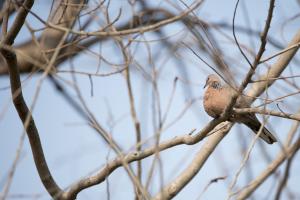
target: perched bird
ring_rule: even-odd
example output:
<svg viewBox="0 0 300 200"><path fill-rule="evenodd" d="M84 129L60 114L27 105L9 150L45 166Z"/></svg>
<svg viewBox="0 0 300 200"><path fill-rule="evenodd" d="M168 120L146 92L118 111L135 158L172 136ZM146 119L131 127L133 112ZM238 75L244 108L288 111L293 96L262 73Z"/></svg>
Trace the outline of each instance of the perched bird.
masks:
<svg viewBox="0 0 300 200"><path fill-rule="evenodd" d="M234 89L227 85L222 85L220 78L214 74L210 74L207 78L204 88L208 87L205 92L203 102L204 108L208 115L214 118L218 118L223 112L230 103L232 97L236 92ZM243 123L256 133L258 132L261 126L260 122L254 113L247 113L243 114L235 114L228 119L233 122ZM259 137L269 144L271 144L278 141L266 127L263 127L262 131ZM249 104L244 96L239 96L233 108L244 108L249 107Z"/></svg>

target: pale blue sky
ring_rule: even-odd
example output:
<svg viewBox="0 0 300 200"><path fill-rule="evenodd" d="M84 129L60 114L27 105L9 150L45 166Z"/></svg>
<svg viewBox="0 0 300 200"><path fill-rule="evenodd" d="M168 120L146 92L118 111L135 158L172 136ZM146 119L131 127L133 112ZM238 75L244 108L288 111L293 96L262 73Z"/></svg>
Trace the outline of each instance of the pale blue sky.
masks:
<svg viewBox="0 0 300 200"><path fill-rule="evenodd" d="M33 113L41 139L48 165L54 178L61 187L67 187L75 181L98 169L105 164L107 156L111 159L115 156L103 141L73 110L56 91L49 81L45 80ZM77 76L81 91L87 103L99 121L108 129L109 111L113 114L115 120L122 118L113 129L113 136L126 152L134 147L135 139L134 130L130 116L128 96L124 77L119 74L109 77L93 77L94 91L94 97L90 96L90 84L87 76ZM224 199L227 194L227 188L238 168L242 159L239 142L240 137L247 137L248 146L254 135L249 129L242 129L243 125L235 125L228 135L220 144L200 172L174 199L180 200L185 199L196 199L209 181L214 178L221 176L228 176L226 180L212 185L202 197L202 199ZM7 173L13 161L18 144L23 128L15 110L10 100L10 90L0 90L0 189L4 185ZM181 52L184 56L180 58L189 74L189 80L198 84L185 86L181 81L178 86L167 122L171 122L184 106L186 100L185 91L187 86L193 91L193 98L201 97L204 91L202 88L206 75L213 72L208 68L187 49ZM44 194L41 199L51 199L41 183L34 165L29 144L26 137L21 158L16 171L9 194ZM165 183L172 181L191 161L204 142L191 146L179 146L160 153L163 165ZM149 138L153 133L151 118L151 85L135 72L132 77L133 91L136 97L136 105L138 109L138 117L143 121L141 125L143 138ZM161 140L169 139L177 135L188 134L193 128L200 130L211 119L203 111L201 100L198 100L177 124L163 133ZM235 1L221 1L213 0L204 2L202 7L198 9L197 16L209 22L224 22L231 24ZM299 12L299 4L293 0L281 0L276 3L274 19L269 33L284 44L280 30L283 21ZM172 56L164 65L158 85L161 96L162 109L164 113L172 88L173 81L176 76L182 77ZM119 167L109 178L112 199L133 199L134 193L128 177L123 169ZM251 27L262 28L265 19L268 2L259 0L253 1L245 1L251 20ZM255 145L250 160L254 178L265 168L267 163L261 155L259 145ZM77 199L106 199L106 184L102 183L80 193ZM23 83L23 93L28 104L31 104L40 76L36 75ZM74 62L79 69L95 70L98 60L90 55L80 55ZM276 126L271 127L279 139L284 139L291 124L290 121L270 117ZM220 46L227 56L240 59L241 67L246 64L238 52L237 48L223 38L220 38ZM269 199L268 192L278 184L271 176L255 193L257 199ZM293 165L293 170L288 185L293 192L297 191L300 177L299 171L300 163L296 158ZM105 58L118 62L122 62L121 58L113 56L117 53L116 46L111 42L105 42L102 51ZM288 42L299 27L300 22L298 18L284 28L283 36ZM45 18L50 6L44 1L40 0L35 3L33 11ZM177 24L164 27L165 34L171 35L181 30L184 26ZM153 55L168 52L158 43L150 43ZM280 150L278 145L269 145L263 144L273 159ZM142 64L146 66L147 58L144 46L136 55ZM29 36L28 31L24 27L15 42L19 43ZM152 194L157 194L159 182L156 169L155 183L151 187ZM245 25L241 6L237 16L237 24ZM9 78L1 75L0 80L1 88L9 85ZM236 185L243 186L248 182L244 172ZM143 160L145 171L148 171L153 157ZM239 34L239 38L243 43L250 44L247 35ZM111 5L112 13L120 7L116 0ZM29 15L28 22L39 27L35 19ZM165 57L154 61L157 66L161 66ZM274 53L274 49L270 47L266 52L266 56ZM70 81L70 76L65 74L58 75ZM124 9L128 8L127 1L121 1ZM69 69L69 62L63 64L62 68ZM150 34L146 34L147 39L156 38ZM99 46L95 45L92 49L99 52ZM296 98L287 102L300 102ZM274 91L275 96L283 91ZM297 72L296 65L290 65ZM104 67L103 72L109 70ZM236 80L241 80L240 75ZM145 179L148 174L144 173ZM160 5L165 6L166 2ZM256 42L260 41L255 37ZM28 76L24 75L23 80Z"/></svg>

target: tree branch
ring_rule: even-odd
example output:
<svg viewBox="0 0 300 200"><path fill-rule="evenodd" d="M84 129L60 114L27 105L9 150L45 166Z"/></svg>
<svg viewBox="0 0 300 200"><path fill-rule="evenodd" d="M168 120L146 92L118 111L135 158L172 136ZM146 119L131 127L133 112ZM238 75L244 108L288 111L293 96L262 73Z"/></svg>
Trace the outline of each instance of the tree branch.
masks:
<svg viewBox="0 0 300 200"><path fill-rule="evenodd" d="M273 64L268 73L264 75L259 78L261 80L266 80L266 81L258 83L258 82L254 84L253 85L248 93L249 96L254 96L252 97L260 96L264 91L266 87L270 87L276 80L287 66L294 56L300 47L298 46L280 55L277 61ZM288 45L286 49L295 45L299 43L300 41L300 28L291 41Z"/></svg>
<svg viewBox="0 0 300 200"><path fill-rule="evenodd" d="M15 55L14 51L9 51L1 47L4 45L12 45L16 37L24 23L26 17L34 2L33 0L26 0L23 5L19 10L14 22L6 36L1 42L0 49L1 54L5 58L8 68L10 79L11 89L11 93L13 97L13 102L25 129L27 133L31 147L36 167L39 174L40 178L46 189L53 198L58 198L58 196L62 191L56 183L53 178L50 172L46 162L38 132L33 118L27 106L22 94L22 89L21 84L16 55Z"/></svg>
<svg viewBox="0 0 300 200"><path fill-rule="evenodd" d="M286 150L283 150L277 157L266 169L266 170L261 173L257 178L250 182L246 188L238 195L236 199L239 200L243 200L250 196L255 190L258 187L279 167L282 163L292 155L299 150L300 146L300 138L298 138L298 140Z"/></svg>
<svg viewBox="0 0 300 200"><path fill-rule="evenodd" d="M230 130L233 124L229 123L226 123L226 126L220 130L219 130L209 137L207 141L205 142L200 150L196 155L193 160L187 168L176 178L169 184L163 188L163 190L154 197L153 200L161 200L170 199L172 198L180 192L190 181L199 172L206 161L211 154L219 143L226 135ZM222 125L224 124L219 124Z"/></svg>
<svg viewBox="0 0 300 200"><path fill-rule="evenodd" d="M282 112L275 111L271 110L262 109L258 108L244 108L240 109L234 108L234 112L240 114L251 113L255 113L259 114L275 116L284 118L288 119L292 119L295 120L300 121L300 114L293 114Z"/></svg>

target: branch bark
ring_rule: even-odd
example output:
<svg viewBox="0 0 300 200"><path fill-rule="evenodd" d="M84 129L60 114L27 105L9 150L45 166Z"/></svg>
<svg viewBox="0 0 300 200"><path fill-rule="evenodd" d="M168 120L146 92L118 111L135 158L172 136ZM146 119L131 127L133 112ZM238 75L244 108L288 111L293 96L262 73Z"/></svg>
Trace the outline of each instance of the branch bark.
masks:
<svg viewBox="0 0 300 200"><path fill-rule="evenodd" d="M37 44L32 40L26 42L22 44L15 50L17 57L19 69L20 72L30 72L34 69L38 68L42 68L44 67L39 65L37 66L33 64L35 63L30 61L32 60L42 64L47 65L47 59L50 59L55 49L61 40L65 32L63 31L53 29L47 26L38 40L40 44ZM82 9L84 4L84 0L65 0L61 1L56 1L57 4L53 10L50 17L49 16L49 21L54 24L58 24L62 27L71 29L73 26L79 14ZM4 63L0 58L0 74L8 74L7 68L3 67ZM47 53L44 52L49 50L53 50L53 52ZM31 12L28 9L27 12Z"/></svg>
<svg viewBox="0 0 300 200"><path fill-rule="evenodd" d="M234 109L234 112L239 114L248 113L255 113L259 114L275 116L284 118L288 119L292 119L298 121L300 121L300 115L299 113L295 114L292 114L283 112L279 112L271 110L262 109L258 108L244 108L240 109Z"/></svg>
<svg viewBox="0 0 300 200"><path fill-rule="evenodd" d="M300 146L300 137L296 142L285 151L282 151L277 157L257 178L250 182L246 188L238 195L236 199L239 200L243 200L250 196L255 190L258 187L278 168L282 163L297 151L299 150Z"/></svg>
<svg viewBox="0 0 300 200"><path fill-rule="evenodd" d="M266 87L270 87L276 80L276 78L280 76L280 75L283 71L288 65L300 47L298 45L296 48L292 48L291 50L281 54L275 64L273 64L268 73L264 75L259 78L261 80L266 80L266 81L261 82L253 84L253 85L248 93L249 97L250 96L256 97L261 95L264 91ZM293 38L286 48L288 48L292 47L300 42L300 30L298 30L298 31Z"/></svg>
<svg viewBox="0 0 300 200"><path fill-rule="evenodd" d="M157 200L170 199L172 198L180 192L190 181L201 169L204 164L216 147L219 143L226 135L230 130L233 124L231 123L225 123L226 125L225 127L219 130L209 137L195 157L189 166L175 179L169 184L163 188L163 190L154 197L153 200ZM223 127L224 124L223 124L218 125Z"/></svg>
<svg viewBox="0 0 300 200"><path fill-rule="evenodd" d="M23 5L19 8L17 16L14 22L9 31L2 41L1 40L0 51L2 55L5 59L8 67L9 74L11 87L11 93L13 97L13 102L25 129L27 133L31 147L35 164L41 180L49 194L54 198L58 198L62 191L56 183L53 178L47 165L40 140L38 131L36 127L35 123L30 111L27 106L22 94L22 89L18 67L16 55L14 51L9 51L1 47L5 45L12 45L16 37L24 23L26 17L34 2L33 0L26 0Z"/></svg>

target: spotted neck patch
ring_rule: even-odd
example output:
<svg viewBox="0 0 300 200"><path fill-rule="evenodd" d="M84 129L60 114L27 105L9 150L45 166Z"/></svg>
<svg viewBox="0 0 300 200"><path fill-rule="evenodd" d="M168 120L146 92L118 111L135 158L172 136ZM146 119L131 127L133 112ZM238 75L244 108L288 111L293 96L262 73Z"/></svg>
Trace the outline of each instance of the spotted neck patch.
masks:
<svg viewBox="0 0 300 200"><path fill-rule="evenodd" d="M211 87L215 89L221 89L222 87L220 83L218 82L212 82Z"/></svg>

